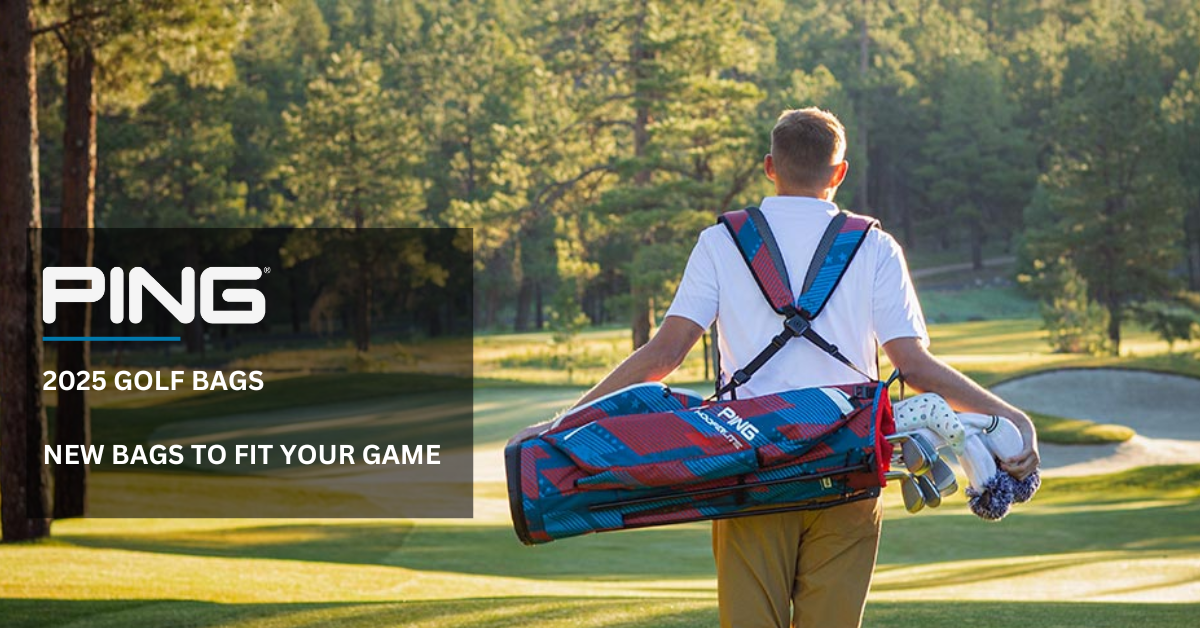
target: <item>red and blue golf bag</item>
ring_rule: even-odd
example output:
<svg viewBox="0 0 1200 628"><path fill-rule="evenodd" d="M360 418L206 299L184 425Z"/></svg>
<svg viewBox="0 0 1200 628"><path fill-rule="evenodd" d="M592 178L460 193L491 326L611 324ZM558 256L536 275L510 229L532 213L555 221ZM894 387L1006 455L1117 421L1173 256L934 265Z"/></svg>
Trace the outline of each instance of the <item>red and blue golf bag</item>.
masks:
<svg viewBox="0 0 1200 628"><path fill-rule="evenodd" d="M673 391L658 383L631 386L565 415L540 434L508 446L505 452L510 507L517 536L528 545L590 533L788 511L822 508L878 496L893 452L885 437L895 431L886 384L866 375L811 328L875 221L844 212L835 215L821 240L799 296L795 301L779 249L762 213L756 207L724 214L719 220L729 231L768 302L783 317L783 329L764 350L705 401L693 392ZM799 335L864 376L863 384L803 389L737 400L735 391L791 339Z"/></svg>

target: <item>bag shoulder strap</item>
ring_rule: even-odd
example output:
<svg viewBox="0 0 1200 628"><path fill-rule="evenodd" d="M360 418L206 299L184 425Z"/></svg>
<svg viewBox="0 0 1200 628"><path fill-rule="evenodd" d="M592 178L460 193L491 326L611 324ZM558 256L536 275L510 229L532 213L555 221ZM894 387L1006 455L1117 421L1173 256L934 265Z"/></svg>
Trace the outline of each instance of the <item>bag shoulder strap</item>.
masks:
<svg viewBox="0 0 1200 628"><path fill-rule="evenodd" d="M823 309L871 229L878 226L878 222L871 218L841 211L833 217L823 233L809 266L801 293L794 302L786 268L779 247L761 210L755 207L725 213L717 220L728 230L765 298L775 311L785 317L784 330L745 367L736 372L728 383L718 387L716 398L744 383L793 337L802 335L823 351L867 378L873 379L856 366L833 345L811 329L811 322Z"/></svg>
<svg viewBox="0 0 1200 628"><path fill-rule="evenodd" d="M810 320L819 314L844 275L870 229L879 226L875 219L842 211L835 215L824 232L808 268L800 295L794 302L787 270L778 244L761 210L755 206L722 214L717 221L726 227L765 298L776 312L786 315L794 308L807 313Z"/></svg>
<svg viewBox="0 0 1200 628"><path fill-rule="evenodd" d="M793 296L787 271L778 245L759 207L748 208L724 213L718 218L718 222L726 227L765 298L775 311L782 314L793 302Z"/></svg>
<svg viewBox="0 0 1200 628"><path fill-rule="evenodd" d="M879 223L875 219L842 211L833 218L822 237L809 267L803 288L796 304L800 311L809 313L810 320L818 316L835 290L871 229L877 227Z"/></svg>

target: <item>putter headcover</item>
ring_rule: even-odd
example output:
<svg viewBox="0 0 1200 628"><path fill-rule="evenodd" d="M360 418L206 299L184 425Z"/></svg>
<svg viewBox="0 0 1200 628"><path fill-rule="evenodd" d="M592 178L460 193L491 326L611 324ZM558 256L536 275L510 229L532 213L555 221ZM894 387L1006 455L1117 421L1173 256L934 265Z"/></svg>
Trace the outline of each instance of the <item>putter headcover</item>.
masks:
<svg viewBox="0 0 1200 628"><path fill-rule="evenodd" d="M1013 504L1029 501L1040 486L1040 477L1037 470L1024 480L1017 480L999 467L998 460L1020 454L1024 441L1015 426L1005 418L971 413L955 413L941 396L927 392L894 404L894 414L898 432L910 431L923 434L938 448L948 448L954 453L969 479L969 485L965 492L969 499L969 508L979 517L988 520L998 520L1007 515Z"/></svg>
<svg viewBox="0 0 1200 628"><path fill-rule="evenodd" d="M1015 426L1006 418L969 413L960 413L959 418L968 431L967 454L959 459L971 480L966 492L972 512L985 520L999 520L1006 516L1014 503L1023 503L1029 501L1040 486L1040 474L1036 470L1023 480L1018 480L998 467L998 460L1018 455L1023 447L1023 439Z"/></svg>
<svg viewBox="0 0 1200 628"><path fill-rule="evenodd" d="M938 447L949 447L959 459L963 456L966 432L956 413L940 395L929 393L914 396L894 404L893 409L897 432L905 432L926 429L938 436L934 441Z"/></svg>

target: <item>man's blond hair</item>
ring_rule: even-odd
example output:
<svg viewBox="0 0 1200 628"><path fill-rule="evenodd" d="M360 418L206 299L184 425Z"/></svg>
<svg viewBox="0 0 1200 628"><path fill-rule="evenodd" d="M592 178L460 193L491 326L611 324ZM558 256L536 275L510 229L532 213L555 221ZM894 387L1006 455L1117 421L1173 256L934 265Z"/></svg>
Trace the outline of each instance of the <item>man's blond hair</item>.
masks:
<svg viewBox="0 0 1200 628"><path fill-rule="evenodd" d="M842 124L834 114L816 107L783 111L772 131L771 154L775 165L776 175L784 182L804 190L824 189L833 175L835 167L844 160L846 145L845 130Z"/></svg>

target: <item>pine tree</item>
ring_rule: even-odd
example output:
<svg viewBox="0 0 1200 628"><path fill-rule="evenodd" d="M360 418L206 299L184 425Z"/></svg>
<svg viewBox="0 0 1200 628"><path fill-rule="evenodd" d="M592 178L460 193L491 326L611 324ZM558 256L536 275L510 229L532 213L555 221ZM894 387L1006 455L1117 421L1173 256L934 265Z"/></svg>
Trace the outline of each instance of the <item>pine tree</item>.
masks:
<svg viewBox="0 0 1200 628"><path fill-rule="evenodd" d="M285 116L292 158L283 171L295 200L273 219L283 224L311 227L349 227L367 243L363 230L369 227L420 226L420 182L412 175L415 162L423 148L414 123L397 105L397 95L381 86L382 71L378 63L366 60L361 52L347 45L332 55L324 73L309 84L305 106L292 108ZM359 280L355 289L355 344L360 352L370 349L371 304L371 267L365 245L351 272Z"/></svg>
<svg viewBox="0 0 1200 628"><path fill-rule="evenodd" d="M748 182L746 158L758 162L755 125L761 118L756 109L765 96L752 80L766 42L747 38L744 16L736 3L725 1L687 2L654 2L645 0L624 5L589 3L564 13L559 31L565 33L560 52L566 71L592 87L584 103L590 124L610 138L607 166L617 177L591 211L611 226L615 257L600 261L602 265L619 268L628 287L633 347L639 347L649 341L654 303L667 295L697 231L744 189Z"/></svg>
<svg viewBox="0 0 1200 628"><path fill-rule="evenodd" d="M1078 29L1069 48L1061 99L1052 114L1055 145L1049 171L1041 176L1045 202L1030 206L1028 240L1033 259L1053 259L1066 255L1086 281L1094 297L1108 312L1110 350L1119 354L1122 325L1131 302L1163 292L1171 286L1170 270L1178 262L1181 209L1169 183L1173 165L1167 150L1160 105L1173 74L1161 51L1164 33L1135 10L1130 9L1100 16Z"/></svg>
<svg viewBox="0 0 1200 628"><path fill-rule="evenodd" d="M0 2L0 124L0 375L0 519L0 535L7 543L49 536L51 520L48 471L39 461L46 442L46 418L39 384L42 368L40 274L35 270L41 262L38 176L36 74L31 3L26 0Z"/></svg>
<svg viewBox="0 0 1200 628"><path fill-rule="evenodd" d="M1017 107L1008 99L1003 64L977 40L956 43L944 58L939 72L926 85L931 101L930 130L921 149L920 165L915 169L930 204L946 209L947 218L941 229L952 230L955 223L963 225L970 241L972 267L976 270L983 270L983 247L991 235L1010 236L1019 227L1022 210L1030 197L1035 180L1034 157L1025 130L1016 123Z"/></svg>
<svg viewBox="0 0 1200 628"><path fill-rule="evenodd" d="M147 87L166 69L186 71L195 82L219 82L229 74L228 54L235 40L239 16L234 3L217 0L184 3L165 0L55 0L38 8L45 24L36 33L53 35L63 48L66 73L61 211L63 266L91 266L93 248L91 230L95 224L95 187L97 160L98 77L110 89L113 102L125 99L136 102L147 94ZM90 414L86 390L61 391L56 419L56 442L61 445L85 445L90 444ZM85 515L87 507L85 465L62 465L56 469L55 516L61 518ZM61 319L62 335L85 336L90 334L91 304L81 303L64 306ZM61 345L58 356L59 371L90 371L90 343L86 341Z"/></svg>

